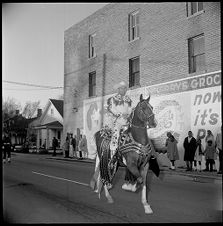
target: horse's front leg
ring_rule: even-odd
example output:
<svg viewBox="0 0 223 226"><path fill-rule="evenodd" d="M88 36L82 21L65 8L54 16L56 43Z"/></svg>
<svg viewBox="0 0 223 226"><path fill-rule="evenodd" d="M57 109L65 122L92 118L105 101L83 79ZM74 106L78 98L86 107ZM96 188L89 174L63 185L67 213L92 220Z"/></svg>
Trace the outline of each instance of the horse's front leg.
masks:
<svg viewBox="0 0 223 226"><path fill-rule="evenodd" d="M104 185L104 187L105 195L108 201L108 203L113 203L114 202L112 197L109 192L108 189L107 185Z"/></svg>
<svg viewBox="0 0 223 226"><path fill-rule="evenodd" d="M149 173L148 172L149 164L146 164L142 171L143 183L142 193L141 200L144 207L145 213L148 214L152 214L153 212L149 203L148 204L149 196L150 188L152 177L153 175Z"/></svg>

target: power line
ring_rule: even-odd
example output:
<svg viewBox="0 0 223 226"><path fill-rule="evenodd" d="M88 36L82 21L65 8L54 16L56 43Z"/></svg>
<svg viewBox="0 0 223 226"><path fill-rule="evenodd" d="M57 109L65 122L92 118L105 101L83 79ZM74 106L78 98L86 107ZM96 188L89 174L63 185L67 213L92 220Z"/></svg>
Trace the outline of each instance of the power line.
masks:
<svg viewBox="0 0 223 226"><path fill-rule="evenodd" d="M8 83L19 85L23 85L28 86L38 87L50 89L61 89L64 87L60 87L48 86L41 85L26 83L16 82L3 80L3 82Z"/></svg>
<svg viewBox="0 0 223 226"><path fill-rule="evenodd" d="M42 88L37 89L39 88L33 89L19 89L7 88L3 88L3 90L10 90L23 91L36 91L43 90L48 91L50 90L46 88L40 89Z"/></svg>

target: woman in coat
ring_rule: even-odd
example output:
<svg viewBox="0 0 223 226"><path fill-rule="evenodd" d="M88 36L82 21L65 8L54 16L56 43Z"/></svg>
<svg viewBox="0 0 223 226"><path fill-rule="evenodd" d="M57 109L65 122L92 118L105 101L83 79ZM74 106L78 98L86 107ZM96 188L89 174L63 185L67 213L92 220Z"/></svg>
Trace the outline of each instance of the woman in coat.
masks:
<svg viewBox="0 0 223 226"><path fill-rule="evenodd" d="M174 137L169 131L167 134L167 138L168 137L166 141L167 153L167 157L169 158L171 166L170 169L175 170L175 161L178 160L179 160L179 155L177 145L178 142L177 141Z"/></svg>
<svg viewBox="0 0 223 226"><path fill-rule="evenodd" d="M184 140L183 146L185 150L184 155L184 160L186 163L187 167L186 171L192 171L192 165L194 160L195 152L197 147L196 140L193 136L192 130L188 132L188 138L187 136Z"/></svg>
<svg viewBox="0 0 223 226"><path fill-rule="evenodd" d="M78 147L79 145L79 150L83 153L84 157L88 158L88 151L87 144L87 140L85 135L84 134L80 141Z"/></svg>

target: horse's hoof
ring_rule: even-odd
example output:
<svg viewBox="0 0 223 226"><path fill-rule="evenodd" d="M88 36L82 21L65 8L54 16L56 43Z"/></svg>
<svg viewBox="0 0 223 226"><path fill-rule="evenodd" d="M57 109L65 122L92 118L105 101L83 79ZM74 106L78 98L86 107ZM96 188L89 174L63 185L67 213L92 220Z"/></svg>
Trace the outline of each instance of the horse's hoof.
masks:
<svg viewBox="0 0 223 226"><path fill-rule="evenodd" d="M95 184L96 184L95 180L92 179L90 182L90 186L92 189L93 191L95 188Z"/></svg>
<svg viewBox="0 0 223 226"><path fill-rule="evenodd" d="M146 205L145 207L144 205L145 213L146 214L152 214L153 212L150 206L151 205Z"/></svg>
<svg viewBox="0 0 223 226"><path fill-rule="evenodd" d="M109 198L108 201L108 203L114 203L113 199L111 198Z"/></svg>

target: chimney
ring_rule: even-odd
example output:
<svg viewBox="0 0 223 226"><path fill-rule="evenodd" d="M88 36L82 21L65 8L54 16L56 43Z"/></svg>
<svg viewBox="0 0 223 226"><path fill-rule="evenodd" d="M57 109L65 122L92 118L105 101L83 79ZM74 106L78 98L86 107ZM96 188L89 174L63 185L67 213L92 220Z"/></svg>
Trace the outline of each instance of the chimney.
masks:
<svg viewBox="0 0 223 226"><path fill-rule="evenodd" d="M40 117L42 114L42 109L37 109L37 117Z"/></svg>
<svg viewBox="0 0 223 226"><path fill-rule="evenodd" d="M17 115L19 115L19 110L16 110L15 113Z"/></svg>

